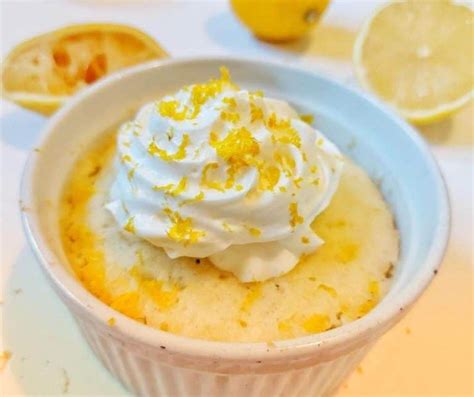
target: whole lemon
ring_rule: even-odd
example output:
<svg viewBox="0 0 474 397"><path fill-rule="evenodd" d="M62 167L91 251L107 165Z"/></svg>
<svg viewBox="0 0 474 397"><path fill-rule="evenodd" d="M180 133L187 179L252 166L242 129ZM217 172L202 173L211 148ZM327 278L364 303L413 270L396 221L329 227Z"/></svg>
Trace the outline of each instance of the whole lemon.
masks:
<svg viewBox="0 0 474 397"><path fill-rule="evenodd" d="M254 35L263 40L271 42L282 42L294 40L303 36L314 26L328 6L330 0L231 0L231 5L235 13L244 25L248 27Z"/></svg>

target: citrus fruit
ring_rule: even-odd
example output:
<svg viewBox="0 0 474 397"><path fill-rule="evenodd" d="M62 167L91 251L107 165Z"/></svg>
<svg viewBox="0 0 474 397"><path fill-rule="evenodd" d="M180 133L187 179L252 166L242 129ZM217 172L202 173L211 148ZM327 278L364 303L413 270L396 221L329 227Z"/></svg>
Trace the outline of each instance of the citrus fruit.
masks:
<svg viewBox="0 0 474 397"><path fill-rule="evenodd" d="M273 42L281 42L290 41L299 38L308 32L316 23L327 7L330 0L231 0L231 5L235 13L242 23L247 26L254 35L263 40Z"/></svg>
<svg viewBox="0 0 474 397"><path fill-rule="evenodd" d="M357 76L365 88L373 92L396 108L407 119L417 124L425 124L445 118L467 103L473 97L474 77L473 45L474 41L474 15L472 10L466 6L445 0L429 1L420 1L406 0L390 3L377 11L367 22L360 32L355 43L353 57Z"/></svg>
<svg viewBox="0 0 474 397"><path fill-rule="evenodd" d="M129 26L113 24L83 24L70 26L35 37L16 46L7 56L2 66L2 95L23 107L45 114L52 113L77 91L93 83L102 77L126 67L154 59L166 57L166 53L155 40L143 32Z"/></svg>

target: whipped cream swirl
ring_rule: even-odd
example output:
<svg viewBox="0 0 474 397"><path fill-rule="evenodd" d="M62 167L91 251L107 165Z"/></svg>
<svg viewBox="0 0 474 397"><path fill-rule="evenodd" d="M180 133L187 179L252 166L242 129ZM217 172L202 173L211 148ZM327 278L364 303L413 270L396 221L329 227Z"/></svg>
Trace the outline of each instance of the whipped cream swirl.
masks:
<svg viewBox="0 0 474 397"><path fill-rule="evenodd" d="M241 90L232 83L224 69L221 78L186 87L175 94L144 106L133 121L123 124L118 135L117 174L110 193L110 201L106 206L124 232L133 234L163 249L172 258L184 256L200 258L208 257L216 267L231 272L242 282L261 281L286 273L294 267L302 255L314 251L322 242L310 226L315 217L326 208L337 188L343 164L342 156L334 144L298 116L297 112L286 102L264 97L262 93Z"/></svg>

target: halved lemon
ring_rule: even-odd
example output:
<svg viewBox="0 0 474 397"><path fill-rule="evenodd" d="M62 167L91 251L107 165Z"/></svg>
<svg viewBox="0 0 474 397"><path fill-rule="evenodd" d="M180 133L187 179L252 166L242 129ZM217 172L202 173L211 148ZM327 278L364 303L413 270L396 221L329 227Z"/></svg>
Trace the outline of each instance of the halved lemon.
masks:
<svg viewBox="0 0 474 397"><path fill-rule="evenodd" d="M130 26L114 24L82 24L70 26L35 37L20 44L13 49L6 58L2 66L2 95L23 107L45 114L51 114L78 90L93 83L102 77L120 69L158 58L168 57L166 53L155 40L143 32Z"/></svg>
<svg viewBox="0 0 474 397"><path fill-rule="evenodd" d="M405 0L390 3L377 11L361 30L355 42L353 58L357 75L363 86L396 107L404 118L418 124L424 124L445 118L464 105L473 97L474 81L474 15L472 10L466 6L445 0L418 1L412 0Z"/></svg>

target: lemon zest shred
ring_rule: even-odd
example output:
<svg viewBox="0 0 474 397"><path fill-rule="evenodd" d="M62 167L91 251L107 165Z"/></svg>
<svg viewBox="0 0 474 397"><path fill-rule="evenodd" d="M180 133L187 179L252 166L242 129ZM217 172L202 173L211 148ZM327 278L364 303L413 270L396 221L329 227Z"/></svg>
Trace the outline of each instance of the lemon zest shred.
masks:
<svg viewBox="0 0 474 397"><path fill-rule="evenodd" d="M301 120L308 124L312 124L314 121L314 115L310 114L301 114L299 116Z"/></svg>
<svg viewBox="0 0 474 397"><path fill-rule="evenodd" d="M253 236L254 237L260 237L262 233L260 229L255 227L250 226L246 226L244 227L248 230L249 234Z"/></svg>
<svg viewBox="0 0 474 397"><path fill-rule="evenodd" d="M272 134L272 141L275 143L289 144L293 145L298 148L301 148L301 139L299 134L297 130L293 128L290 119L280 119L279 121L274 111L266 121L265 124Z"/></svg>
<svg viewBox="0 0 474 397"><path fill-rule="evenodd" d="M215 133L211 133L210 138L210 144L216 151L217 155L229 163L241 166L249 165L255 156L259 154L260 148L258 141L254 137L249 130L244 127L232 129L225 138L219 141Z"/></svg>
<svg viewBox="0 0 474 397"><path fill-rule="evenodd" d="M202 171L200 185L201 187L216 190L223 192L225 191L225 190L221 183L209 179L209 175L208 175L211 170L215 170L219 167L218 163L213 162L205 165Z"/></svg>
<svg viewBox="0 0 474 397"><path fill-rule="evenodd" d="M179 111L180 103L176 100L169 100L167 101L163 100L158 103L158 110L161 116L166 117L172 119L176 121L182 121L187 118L187 114L189 110L187 106L184 106L182 110Z"/></svg>
<svg viewBox="0 0 474 397"><path fill-rule="evenodd" d="M169 208L166 208L162 210L168 217L171 222L171 227L168 229L167 234L169 238L177 242L182 243L186 246L186 245L196 243L203 237L207 234L204 231L193 228L193 221L191 217L185 218L181 217L179 213L174 211Z"/></svg>
<svg viewBox="0 0 474 397"><path fill-rule="evenodd" d="M290 222L290 224L294 229L298 224L302 224L304 222L304 218L299 215L298 210L298 205L295 201L289 204Z"/></svg>
<svg viewBox="0 0 474 397"><path fill-rule="evenodd" d="M127 177L130 182L134 177L135 172L137 167L135 166L129 170L127 174Z"/></svg>
<svg viewBox="0 0 474 397"><path fill-rule="evenodd" d="M226 97L221 101L226 104L227 104L230 110L234 110L237 106L237 102L236 102L235 98L231 97Z"/></svg>
<svg viewBox="0 0 474 397"><path fill-rule="evenodd" d="M187 199L182 201L179 205L181 207L185 205L192 204L202 201L205 197L205 196L204 192L200 191L200 192L193 197L194 198Z"/></svg>
<svg viewBox="0 0 474 397"><path fill-rule="evenodd" d="M328 293L331 297L336 298L337 298L338 295L336 290L332 287L325 284L320 284L318 287L318 289L320 289Z"/></svg>
<svg viewBox="0 0 474 397"><path fill-rule="evenodd" d="M293 181L293 182L297 189L301 188L301 183L303 180L303 178L301 177L297 178L296 177Z"/></svg>
<svg viewBox="0 0 474 397"><path fill-rule="evenodd" d="M296 168L296 164L294 158L288 153L275 152L274 155L274 159L280 166L282 170L285 174L287 177L291 177L294 173Z"/></svg>
<svg viewBox="0 0 474 397"><path fill-rule="evenodd" d="M148 151L149 154L160 157L161 159L168 162L173 161L178 161L183 160L186 156L186 149L190 142L189 134L184 134L181 142L177 150L174 154L170 154L163 149L158 146L154 140L149 144Z"/></svg>
<svg viewBox="0 0 474 397"><path fill-rule="evenodd" d="M136 230L134 222L134 216L133 216L129 218L128 219L126 223L123 228L126 231L132 234L135 234L136 232Z"/></svg>
<svg viewBox="0 0 474 397"><path fill-rule="evenodd" d="M176 185L172 183L166 185L160 186L156 185L151 188L155 191L162 191L169 195L174 197L178 196L184 192L186 190L188 178L187 177L183 177L178 183L177 185Z"/></svg>
<svg viewBox="0 0 474 397"><path fill-rule="evenodd" d="M175 99L165 101L163 100L158 103L158 110L161 116L170 118L176 121L182 121L196 118L200 113L202 107L210 98L214 98L223 91L226 86L235 89L239 88L231 81L229 70L224 67L220 68L221 77L218 79L210 79L208 82L200 84L196 84L191 87L186 87L187 91L191 90L190 97L192 108L187 106L183 106Z"/></svg>
<svg viewBox="0 0 474 397"><path fill-rule="evenodd" d="M251 102L250 105L250 109L251 123L253 123L259 120L263 120L264 116L263 110L258 106Z"/></svg>
<svg viewBox="0 0 474 397"><path fill-rule="evenodd" d="M131 156L127 154L123 155L121 157L121 162L123 163L127 162L131 162L132 160Z"/></svg>
<svg viewBox="0 0 474 397"><path fill-rule="evenodd" d="M256 91L250 92L251 97L252 96L262 98L264 97L264 92L261 90L254 90Z"/></svg>
<svg viewBox="0 0 474 397"><path fill-rule="evenodd" d="M259 176L258 189L262 190L266 190L273 191L274 187L278 184L280 177L280 170L276 166L270 165L266 166L262 164L258 165Z"/></svg>
<svg viewBox="0 0 474 397"><path fill-rule="evenodd" d="M223 222L222 225L225 231L229 232L233 232L233 230L230 225L226 222Z"/></svg>
<svg viewBox="0 0 474 397"><path fill-rule="evenodd" d="M239 113L236 112L222 111L220 115L221 120L230 122L231 123L235 124L239 122L240 118L240 117Z"/></svg>

